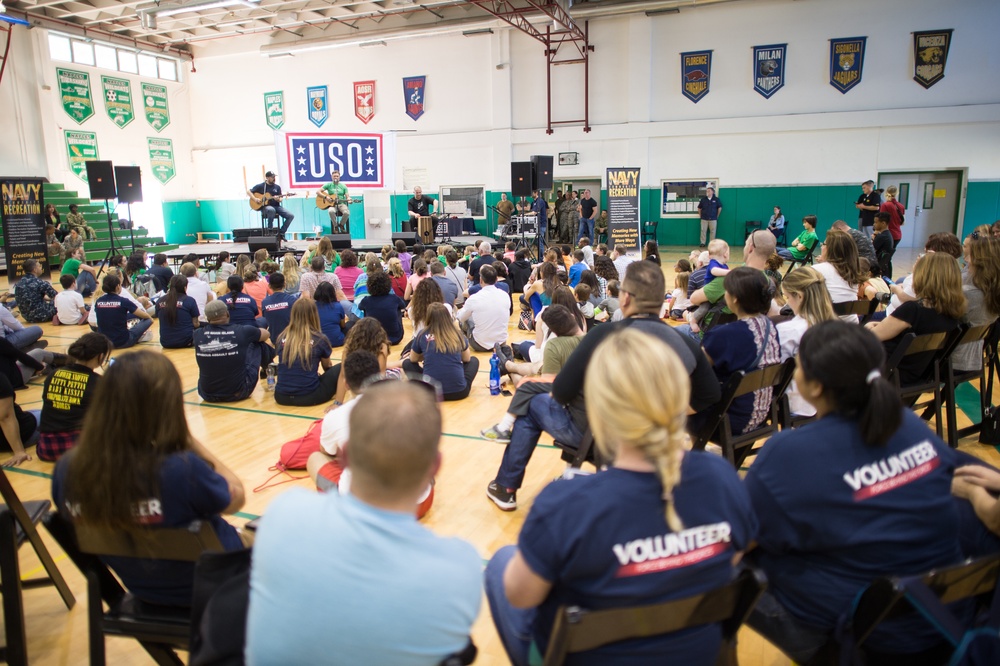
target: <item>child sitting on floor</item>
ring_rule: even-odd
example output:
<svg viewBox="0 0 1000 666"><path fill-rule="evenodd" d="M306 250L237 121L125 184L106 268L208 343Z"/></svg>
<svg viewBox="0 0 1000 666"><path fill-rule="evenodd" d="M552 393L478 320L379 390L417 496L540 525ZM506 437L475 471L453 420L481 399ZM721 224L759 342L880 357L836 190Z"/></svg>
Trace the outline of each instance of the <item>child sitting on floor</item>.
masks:
<svg viewBox="0 0 1000 666"><path fill-rule="evenodd" d="M63 291L56 295L53 301L57 311L51 322L55 325L80 325L87 324L89 309L84 303L84 298L76 289L76 280L71 274L64 274L60 276L60 281Z"/></svg>
<svg viewBox="0 0 1000 666"><path fill-rule="evenodd" d="M691 304L690 300L687 296L687 290L690 272L681 272L676 274L675 279L675 288L670 299L669 312L670 319L679 321L683 319L683 314Z"/></svg>
<svg viewBox="0 0 1000 666"><path fill-rule="evenodd" d="M578 283L574 290L574 294L585 320L587 320L587 328L589 329L593 323L595 312L594 306L589 302L592 293L592 289L589 285L582 283Z"/></svg>

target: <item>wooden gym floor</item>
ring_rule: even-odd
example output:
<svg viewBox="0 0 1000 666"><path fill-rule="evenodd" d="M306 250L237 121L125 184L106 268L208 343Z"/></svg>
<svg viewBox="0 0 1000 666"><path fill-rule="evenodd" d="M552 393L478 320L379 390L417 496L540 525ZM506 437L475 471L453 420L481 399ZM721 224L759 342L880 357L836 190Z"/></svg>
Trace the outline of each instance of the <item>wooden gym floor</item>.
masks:
<svg viewBox="0 0 1000 666"><path fill-rule="evenodd" d="M479 430L495 423L503 414L509 399L489 396L488 385L488 354L481 354L480 376L466 401L443 403L442 469L437 479L435 504L422 523L436 533L463 537L475 546L485 562L501 546L513 543L538 491L565 468L547 436L532 458L515 513L502 513L485 497L485 489L499 465L504 447L478 438ZM269 468L277 461L280 444L304 433L310 422L323 415L325 406L306 408L278 407L261 385L247 401L223 405L204 404L196 392L198 373L192 350L164 350L154 341L137 347L162 352L174 363L182 378L187 418L191 432L240 476L246 487L247 501L243 511L230 519L238 525L266 512L269 502L292 487L312 488L306 477L254 492L275 474ZM30 662L43 665L85 664L87 644L84 579L42 527L42 535L77 598L77 605L68 612L53 587L24 591L25 616ZM21 500L50 498L50 477L53 465L35 459L6 471ZM480 651L477 664L491 665L508 663L484 601L472 635ZM791 662L747 627L740 632L739 658L744 665L775 666ZM148 664L153 662L134 640L109 638L107 644L109 664ZM49 326L43 326L50 351L65 352L73 340L89 330L85 327ZM40 409L42 379L37 378L15 398L24 409ZM992 447L981 446L971 436L961 443L962 449L1000 466L1000 453ZM22 577L29 578L44 573L29 544L21 549ZM669 291L673 283L673 262L688 255L690 248L669 248L663 256ZM902 249L897 256L899 274L911 267L915 254ZM977 387L966 386L964 404L978 405ZM529 339L528 333L516 330L516 316L511 319L511 341ZM959 411L960 426L969 425L969 417ZM279 474L271 483L290 479Z"/></svg>

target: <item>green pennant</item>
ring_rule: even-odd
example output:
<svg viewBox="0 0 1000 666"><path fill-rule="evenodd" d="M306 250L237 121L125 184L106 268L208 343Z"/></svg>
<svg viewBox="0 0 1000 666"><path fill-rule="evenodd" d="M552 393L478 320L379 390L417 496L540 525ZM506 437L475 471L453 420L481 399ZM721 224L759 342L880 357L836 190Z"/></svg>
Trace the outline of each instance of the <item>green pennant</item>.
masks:
<svg viewBox="0 0 1000 666"><path fill-rule="evenodd" d="M284 125L285 119L284 112L283 91L278 91L264 93L264 97L265 113L268 126L275 130L279 129Z"/></svg>
<svg viewBox="0 0 1000 666"><path fill-rule="evenodd" d="M151 167L154 177L164 185L176 175L173 147L171 139L152 137L148 137L148 148Z"/></svg>
<svg viewBox="0 0 1000 666"><path fill-rule="evenodd" d="M72 130L65 130L64 133L70 170L84 182L88 182L86 167L86 162L92 160L98 160L99 156L96 133Z"/></svg>
<svg viewBox="0 0 1000 666"><path fill-rule="evenodd" d="M57 77L59 84L62 103L65 112L80 125L95 114L94 106L91 94L89 73L61 68L57 68Z"/></svg>
<svg viewBox="0 0 1000 666"><path fill-rule="evenodd" d="M129 124L134 118L134 111L129 80L107 76L101 76L106 112L115 125L121 128Z"/></svg>
<svg viewBox="0 0 1000 666"><path fill-rule="evenodd" d="M169 112L167 94L167 87L148 83L141 83L141 88L146 118L148 122L158 133L170 124Z"/></svg>

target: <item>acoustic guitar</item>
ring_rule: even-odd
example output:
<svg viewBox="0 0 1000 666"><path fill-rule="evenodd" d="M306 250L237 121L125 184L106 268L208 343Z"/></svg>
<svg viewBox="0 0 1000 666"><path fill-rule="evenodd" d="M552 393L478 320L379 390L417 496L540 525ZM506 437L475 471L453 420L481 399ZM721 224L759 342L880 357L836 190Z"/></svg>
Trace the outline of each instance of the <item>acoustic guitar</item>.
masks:
<svg viewBox="0 0 1000 666"><path fill-rule="evenodd" d="M296 193L289 193L276 196L266 193L261 194L255 194L249 198L249 203L251 210L258 211L264 207L273 203L280 203L284 198L296 196Z"/></svg>
<svg viewBox="0 0 1000 666"><path fill-rule="evenodd" d="M321 210L325 210L339 203L344 203L348 204L361 203L363 199L357 198L349 198L342 201L337 196L328 194L321 190L317 194L315 200L316 207Z"/></svg>

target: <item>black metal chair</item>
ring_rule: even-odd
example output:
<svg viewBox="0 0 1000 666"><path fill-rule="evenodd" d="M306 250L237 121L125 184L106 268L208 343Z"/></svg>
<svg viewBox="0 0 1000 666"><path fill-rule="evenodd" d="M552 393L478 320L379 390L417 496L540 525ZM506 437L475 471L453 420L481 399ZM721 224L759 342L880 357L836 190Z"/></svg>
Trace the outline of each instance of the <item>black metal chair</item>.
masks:
<svg viewBox="0 0 1000 666"><path fill-rule="evenodd" d="M963 334L963 326L949 333L940 333L926 334L918 336L911 332L904 335L887 361L886 366L888 374L887 379L894 383L903 402L914 409L927 408L924 414L928 420L932 414L935 418L935 429L938 436L943 438L942 407L942 391L940 375L941 362L954 350L956 340ZM903 385L898 365L907 357L926 353L926 360L922 368L913 372L921 379ZM915 405L917 399L925 393L932 393L932 400Z"/></svg>
<svg viewBox="0 0 1000 666"><path fill-rule="evenodd" d="M569 464L571 468L581 469L584 463L590 463L598 470L607 465L608 461L604 460L596 448L593 435L589 427L584 432L580 443L578 447L574 447L558 441L554 441L554 445L561 450L561 459Z"/></svg>
<svg viewBox="0 0 1000 666"><path fill-rule="evenodd" d="M836 315L841 316L856 315L858 318L858 323L862 326L869 322L879 306L879 302L875 300L858 300L838 303L833 303L833 308Z"/></svg>
<svg viewBox="0 0 1000 666"><path fill-rule="evenodd" d="M966 328L954 342L955 349L942 360L940 373L943 386L943 400L947 425L947 440L950 446L957 447L959 439L980 431L980 424L976 423L960 430L957 425L957 411L956 390L961 384L979 379L980 415L989 407L989 392L987 388L992 385L997 365L997 339L1000 334L1000 324L995 323ZM983 341L984 349L984 359L980 369L971 371L962 371L954 369L952 355L963 345ZM989 378L986 377L989 368Z"/></svg>
<svg viewBox="0 0 1000 666"><path fill-rule="evenodd" d="M9 664L28 664L27 642L22 594L22 590L48 586L55 586L69 610L75 605L75 598L39 534L35 525L49 512L51 504L49 500L21 502L5 473L0 467L0 494L5 505L0 507L0 591L2 599L6 645L0 649L0 659ZM19 549L26 541L30 542L46 572L46 577L22 580L19 561Z"/></svg>
<svg viewBox="0 0 1000 666"><path fill-rule="evenodd" d="M756 231L761 230L762 226L762 222L759 220L746 220L745 223L745 240L750 237L750 235Z"/></svg>
<svg viewBox="0 0 1000 666"><path fill-rule="evenodd" d="M776 239L776 243L780 246L787 247L787 222L786 225L778 229L774 233Z"/></svg>
<svg viewBox="0 0 1000 666"><path fill-rule="evenodd" d="M712 623L721 623L723 638L716 664L736 664L736 635L768 584L763 574L751 568L745 568L736 579L724 586L702 594L659 604L592 611L575 606L563 606L558 609L543 664L547 666L557 666L564 663L567 655L593 650L607 644L625 640L657 636Z"/></svg>
<svg viewBox="0 0 1000 666"><path fill-rule="evenodd" d="M797 265L805 266L806 265L812 265L814 262L814 253L816 249L820 244L818 238L807 250L806 255L801 259L791 259L788 268L785 273L786 277Z"/></svg>
<svg viewBox="0 0 1000 666"><path fill-rule="evenodd" d="M643 222L642 235L642 242L644 243L648 240L658 241L657 234L658 220L652 220Z"/></svg>

